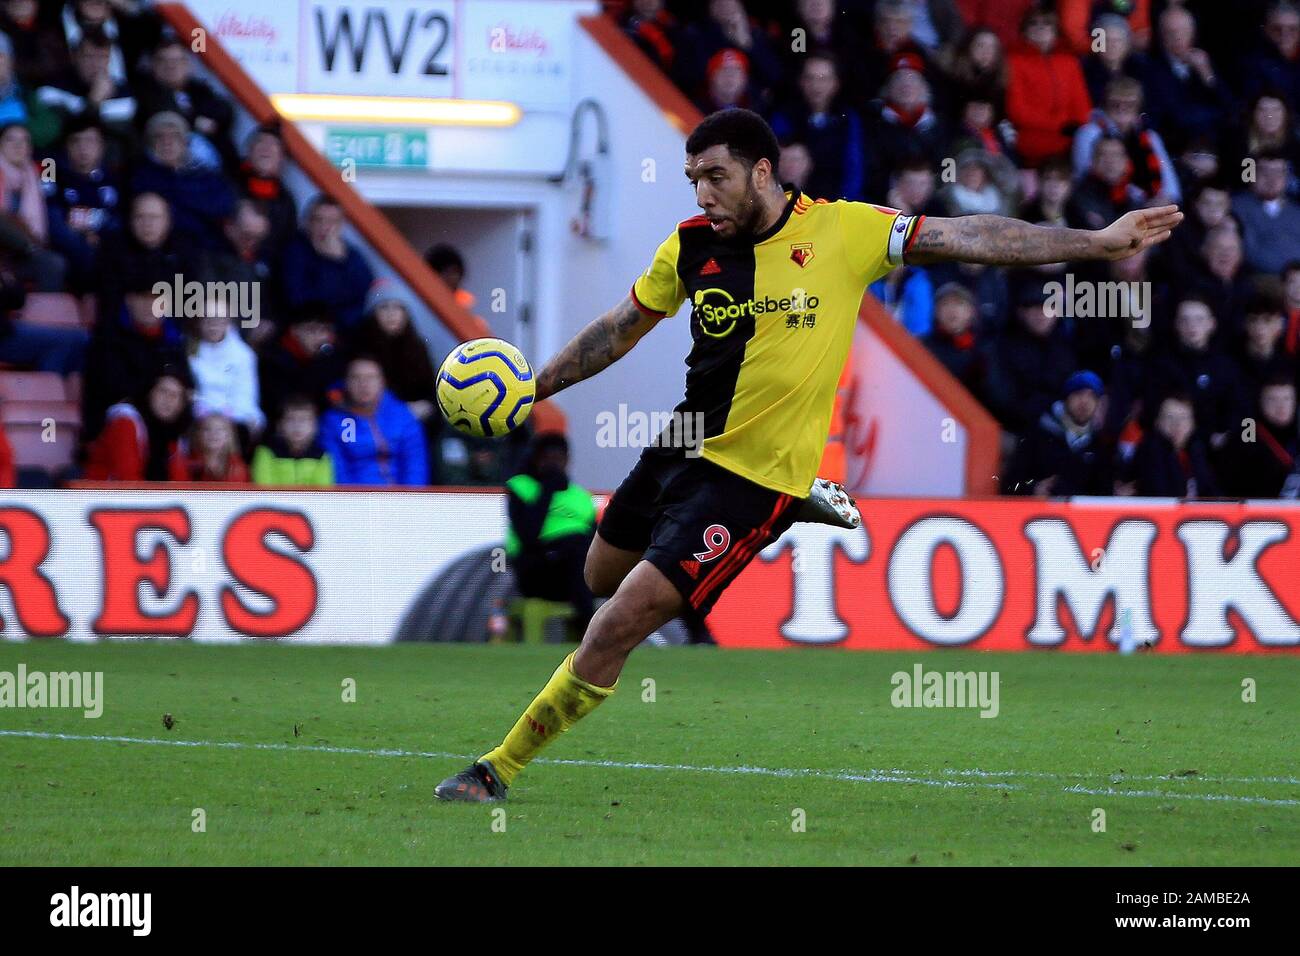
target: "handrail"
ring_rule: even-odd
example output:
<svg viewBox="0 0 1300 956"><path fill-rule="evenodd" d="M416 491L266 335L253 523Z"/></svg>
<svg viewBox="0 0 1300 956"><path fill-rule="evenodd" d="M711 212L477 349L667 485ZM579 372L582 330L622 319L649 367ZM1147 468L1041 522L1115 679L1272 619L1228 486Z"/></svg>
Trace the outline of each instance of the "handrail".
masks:
<svg viewBox="0 0 1300 956"><path fill-rule="evenodd" d="M286 153L319 190L340 206L349 222L379 256L383 257L407 286L454 335L462 340L491 335L487 322L458 303L453 292L425 262L398 230L339 175L338 171L305 137L293 122L286 120L275 108L266 94L224 48L210 29L206 28L183 3L165 2L154 7L179 36L190 38L196 29L206 32L206 50L200 54L208 67L258 124L277 122L280 126Z"/></svg>
<svg viewBox="0 0 1300 956"><path fill-rule="evenodd" d="M968 430L970 440L965 469L965 497L997 494L1000 453L1000 429L996 421L923 345L892 319L870 292L865 295L859 315L882 339L891 350ZM618 27L610 16L602 14L580 18L580 24L604 51L685 136L704 118L700 112L644 53Z"/></svg>

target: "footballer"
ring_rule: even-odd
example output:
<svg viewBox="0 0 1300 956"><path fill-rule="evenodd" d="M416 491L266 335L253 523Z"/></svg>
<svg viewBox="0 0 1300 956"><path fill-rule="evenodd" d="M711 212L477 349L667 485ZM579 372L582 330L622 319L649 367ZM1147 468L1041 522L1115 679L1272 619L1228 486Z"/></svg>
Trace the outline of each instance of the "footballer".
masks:
<svg viewBox="0 0 1300 956"><path fill-rule="evenodd" d="M688 456L681 436L666 433L644 453L610 500L586 559L585 578L594 594L609 598L593 616L579 647L565 659L500 744L434 790L440 800L498 801L539 751L612 695L627 657L648 635L689 607L702 616L759 551L778 538L827 487L815 477L829 429L837 384L846 361L862 297L868 285L899 265L956 261L999 266L1027 266L1069 261L1122 259L1166 240L1183 217L1175 205L1133 211L1099 231L1040 226L996 215L930 218L858 202L811 199L777 181L778 141L765 120L749 110L729 109L707 116L687 138L685 171L702 214L679 222L621 304L588 325L549 362L537 377L539 401L598 373L629 352L655 325L690 299L692 340L684 393L668 431L690 414L704 425L701 445Z"/></svg>

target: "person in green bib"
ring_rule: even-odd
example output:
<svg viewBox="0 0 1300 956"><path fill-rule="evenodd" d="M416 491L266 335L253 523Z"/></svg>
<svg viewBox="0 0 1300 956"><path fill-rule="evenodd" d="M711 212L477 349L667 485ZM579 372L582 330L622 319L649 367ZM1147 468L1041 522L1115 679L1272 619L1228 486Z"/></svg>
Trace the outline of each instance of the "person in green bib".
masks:
<svg viewBox="0 0 1300 956"><path fill-rule="evenodd" d="M534 437L523 470L506 481L509 526L506 539L506 553L515 573L517 589L522 596L567 602L574 606L576 617L573 625L583 632L593 613L593 596L584 579L584 563L595 531L596 511L590 492L568 479L569 447L564 435L551 433Z"/></svg>

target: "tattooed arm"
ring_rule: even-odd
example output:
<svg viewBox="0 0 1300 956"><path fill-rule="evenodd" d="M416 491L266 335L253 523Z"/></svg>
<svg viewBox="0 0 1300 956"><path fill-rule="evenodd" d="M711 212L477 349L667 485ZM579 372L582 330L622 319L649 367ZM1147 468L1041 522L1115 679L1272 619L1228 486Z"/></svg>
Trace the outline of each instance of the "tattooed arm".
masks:
<svg viewBox="0 0 1300 956"><path fill-rule="evenodd" d="M1130 212L1104 229L1084 230L1035 225L1019 220L992 215L976 215L954 218L926 218L904 257L909 264L919 265L952 260L999 266L1024 266L1083 260L1114 260L1126 258L1144 249L1165 241L1184 216L1173 205Z"/></svg>
<svg viewBox="0 0 1300 956"><path fill-rule="evenodd" d="M542 400L578 382L596 375L628 352L663 317L641 310L629 295L617 306L589 324L546 364L539 375L537 385L537 399Z"/></svg>

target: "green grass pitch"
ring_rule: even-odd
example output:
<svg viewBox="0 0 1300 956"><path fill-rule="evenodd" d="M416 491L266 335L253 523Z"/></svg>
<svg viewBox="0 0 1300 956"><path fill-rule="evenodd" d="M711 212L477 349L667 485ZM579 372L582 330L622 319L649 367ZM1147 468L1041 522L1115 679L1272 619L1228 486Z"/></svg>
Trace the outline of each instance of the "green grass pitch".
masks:
<svg viewBox="0 0 1300 956"><path fill-rule="evenodd" d="M202 646L185 643L84 644L0 642L0 671L103 671L105 710L98 720L67 710L0 709L0 865L302 864L639 864L1134 865L1294 864L1300 857L1300 671L1294 658L943 653L747 652L697 648L643 649L633 654L616 695L548 750L516 783L504 807L435 804L432 786L497 741L565 653L561 647L475 646L310 647L283 645ZM891 675L919 662L928 670L987 670L1000 674L1000 714L987 720L972 710L891 707ZM1242 702L1245 678L1256 682L1258 701ZM206 832L194 832L195 808L205 812ZM356 682L356 702L342 700L348 678ZM1105 831L1095 832L1096 809L1105 812Z"/></svg>

